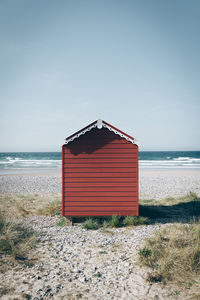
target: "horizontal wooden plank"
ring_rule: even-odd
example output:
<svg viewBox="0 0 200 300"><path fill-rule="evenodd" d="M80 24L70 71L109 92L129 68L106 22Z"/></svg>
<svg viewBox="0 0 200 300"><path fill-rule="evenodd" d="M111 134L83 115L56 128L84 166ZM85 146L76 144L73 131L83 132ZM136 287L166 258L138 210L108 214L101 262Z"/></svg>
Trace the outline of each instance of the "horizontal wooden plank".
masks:
<svg viewBox="0 0 200 300"><path fill-rule="evenodd" d="M121 167L107 167L109 168L101 167L96 168L94 167L81 167L83 168L75 167L65 167L64 165L64 173L66 172L70 174L73 173L117 173L123 173L127 172L128 173L132 172L136 172L137 167L129 167L125 168Z"/></svg>
<svg viewBox="0 0 200 300"><path fill-rule="evenodd" d="M129 207L125 206L113 207L108 207L104 206L98 207L80 207L76 206L78 207L64 207L64 212L76 211L77 212L89 212L96 211L113 212L113 211L116 212L122 210L125 212L125 211L128 212L132 209L136 210L136 206L134 207L135 206Z"/></svg>
<svg viewBox="0 0 200 300"><path fill-rule="evenodd" d="M119 202L111 201L100 202L96 201L97 202L85 201L79 201L75 202L73 201L69 201L63 205L67 211L68 207L72 208L73 206L76 210L76 207L80 207L78 208L85 207L99 207L97 208L105 207L126 207L130 208L131 207L136 207L138 204L138 202L128 201L123 201Z"/></svg>
<svg viewBox="0 0 200 300"><path fill-rule="evenodd" d="M80 183L78 186L65 185L64 190L66 193L69 192L82 192L86 191L91 192L100 192L104 191L115 192L113 191L125 192L129 191L136 192L137 190L137 185L131 185L130 187L130 183L128 186L117 186L119 185L113 186L84 186L80 187Z"/></svg>
<svg viewBox="0 0 200 300"><path fill-rule="evenodd" d="M112 182L106 182L109 180L107 180L103 182L96 181L98 182L82 182L82 185L81 182L69 182L65 177L64 182L66 183L65 186L66 190L68 188L70 189L77 188L81 189L82 188L88 189L86 188L95 188L102 189L104 186L104 191L106 187L107 188L109 189L112 188L116 189L117 188L133 188L137 187L137 181L136 183L133 179L129 182L114 182L112 179Z"/></svg>
<svg viewBox="0 0 200 300"><path fill-rule="evenodd" d="M137 166L137 162L131 163L112 163L109 162L105 163L100 162L96 163L95 162L91 162L91 159L90 162L84 163L73 163L75 164L69 163L64 163L64 168L136 168Z"/></svg>
<svg viewBox="0 0 200 300"><path fill-rule="evenodd" d="M110 216L114 215L123 216L138 216L138 211L134 209L130 209L130 211L121 211L123 210L114 211L114 210L109 212L105 211L95 211L89 212L91 211L84 212L78 211L80 212L72 211L66 211L64 212L64 216L69 217L67 216L76 217L82 217L102 216Z"/></svg>
<svg viewBox="0 0 200 300"><path fill-rule="evenodd" d="M120 172L121 173L115 172L117 173L109 172L111 173L102 172L90 173L92 172L87 173L83 172L84 173L71 173L70 171L70 175L68 172L64 172L64 177L67 178L95 178L93 177L100 178L132 178L136 177L136 172L128 172L124 173Z"/></svg>
<svg viewBox="0 0 200 300"><path fill-rule="evenodd" d="M138 162L138 161L137 157L133 158L100 158L102 157L96 158L90 158L92 159L82 158L83 159L76 157L75 160L72 156L72 158L69 158L67 155L64 160L64 164L68 165L81 164L115 164L119 164L119 165L124 163L126 164L130 164L134 163L137 164Z"/></svg>
<svg viewBox="0 0 200 300"><path fill-rule="evenodd" d="M117 191L67 191L69 192L65 192L65 196L68 197L86 197L102 197L106 196L111 197L122 197L133 196L133 197L137 195L137 192L135 191L121 191L123 192Z"/></svg>
<svg viewBox="0 0 200 300"><path fill-rule="evenodd" d="M91 197L85 196L69 197L65 194L64 195L64 202L73 201L88 201L86 200L90 198L90 201L100 201L98 202L105 201L124 201L126 198L126 201L135 201L139 198L138 197L135 193L135 196L127 196L125 197L124 195L116 196L95 196Z"/></svg>
<svg viewBox="0 0 200 300"><path fill-rule="evenodd" d="M64 158L75 159L112 159L116 158L120 159L127 158L136 158L137 156L134 152L132 153L123 153L123 156L121 152L117 153L96 153L92 152L94 153L83 153L75 154L69 153L64 155Z"/></svg>
<svg viewBox="0 0 200 300"><path fill-rule="evenodd" d="M94 176L89 178L87 177L81 177L65 176L63 180L64 182L69 184L72 183L86 183L90 185L92 183L97 183L101 184L101 183L105 184L108 183L108 184L112 183L121 185L123 183L129 184L135 183L138 181L137 174L135 174L131 177L121 177L123 176L117 177L101 177L103 178L94 177Z"/></svg>
<svg viewBox="0 0 200 300"><path fill-rule="evenodd" d="M109 154L116 153L114 154L120 153L118 154L133 153L131 154L135 153L135 149L133 148L127 148L123 149L119 148L95 148L97 149L93 148L91 151L91 148L85 149L70 149L66 148L65 150L65 154L71 153L74 154L86 153L91 154Z"/></svg>

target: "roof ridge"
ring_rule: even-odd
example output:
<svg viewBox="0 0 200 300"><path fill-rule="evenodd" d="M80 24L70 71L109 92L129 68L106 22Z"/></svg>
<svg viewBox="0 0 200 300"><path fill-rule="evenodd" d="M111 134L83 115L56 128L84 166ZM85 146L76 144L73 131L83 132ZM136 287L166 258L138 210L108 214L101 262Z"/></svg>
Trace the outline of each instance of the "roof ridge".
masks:
<svg viewBox="0 0 200 300"><path fill-rule="evenodd" d="M131 136L125 133L112 125L101 119L99 119L91 123L85 127L81 129L73 134L69 136L64 140L66 140L65 144L67 144L77 138L89 131L93 129L94 128L98 128L100 131L102 128L106 128L118 135L119 135L123 138L124 138L128 141L129 141L134 144L136 144L135 139Z"/></svg>

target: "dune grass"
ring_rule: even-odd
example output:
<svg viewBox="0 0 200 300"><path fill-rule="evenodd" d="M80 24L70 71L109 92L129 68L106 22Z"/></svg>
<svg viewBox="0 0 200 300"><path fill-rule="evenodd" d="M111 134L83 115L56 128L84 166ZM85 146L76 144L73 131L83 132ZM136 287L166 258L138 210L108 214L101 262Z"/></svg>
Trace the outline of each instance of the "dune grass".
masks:
<svg viewBox="0 0 200 300"><path fill-rule="evenodd" d="M62 205L61 198L57 197L59 198L56 198L56 199L52 201L52 200L46 203L47 204L42 207L42 208L38 210L38 214L48 216L54 216L56 215L61 216L62 212Z"/></svg>
<svg viewBox="0 0 200 300"><path fill-rule="evenodd" d="M33 229L21 223L14 221L7 220L1 213L0 215L0 253L2 254L6 254L12 256L14 259L24 261L28 259L29 250L33 247L36 241L37 234L36 233Z"/></svg>
<svg viewBox="0 0 200 300"><path fill-rule="evenodd" d="M23 218L30 217L36 215L55 215L61 213L61 206L62 208L61 199L61 194L44 194L46 195L30 194L25 195L17 194L10 194L0 193L0 212L5 216L9 218L13 218L14 217L19 218Z"/></svg>
<svg viewBox="0 0 200 300"><path fill-rule="evenodd" d="M148 240L143 248L139 251L140 262L144 265L150 267L151 270L148 275L147 279L151 282L155 282L172 283L190 288L192 286L193 299L200 299L200 221L197 223L194 222L186 225L180 224L172 225L164 229Z"/></svg>

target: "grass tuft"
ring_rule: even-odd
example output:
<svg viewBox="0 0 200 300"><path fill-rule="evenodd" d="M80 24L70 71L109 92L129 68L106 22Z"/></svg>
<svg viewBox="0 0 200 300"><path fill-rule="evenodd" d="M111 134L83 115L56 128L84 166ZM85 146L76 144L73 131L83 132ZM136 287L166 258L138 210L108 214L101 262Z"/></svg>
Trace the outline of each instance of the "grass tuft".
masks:
<svg viewBox="0 0 200 300"><path fill-rule="evenodd" d="M54 215L61 214L62 203L61 198L61 194L44 194L46 195L30 194L24 195L20 194L0 193L0 210L2 214L9 218L13 218L14 215L16 219L17 218L26 218L30 216L39 215Z"/></svg>
<svg viewBox="0 0 200 300"><path fill-rule="evenodd" d="M171 282L181 284L188 284L189 286L193 284L199 284L199 289L200 287L200 270L200 222L198 223L192 223L188 225L179 224L168 227L164 229L146 242L146 245L140 250L139 255L141 263L151 268L153 270L149 274L147 279L152 282Z"/></svg>
<svg viewBox="0 0 200 300"><path fill-rule="evenodd" d="M162 276L159 272L155 271L154 272L148 273L147 277L147 281L154 283L158 282L162 282L163 281L163 277Z"/></svg>
<svg viewBox="0 0 200 300"><path fill-rule="evenodd" d="M149 223L149 219L147 217L137 216L139 217L135 216L126 216L124 220L123 219L123 224L126 226L134 226L147 224Z"/></svg>
<svg viewBox="0 0 200 300"><path fill-rule="evenodd" d="M93 230L97 230L100 226L100 225L96 219L90 218L86 220L83 224L83 228L89 230L87 229Z"/></svg>
<svg viewBox="0 0 200 300"><path fill-rule="evenodd" d="M94 277L101 278L102 276L103 275L99 272L98 272L94 274Z"/></svg>
<svg viewBox="0 0 200 300"><path fill-rule="evenodd" d="M120 217L115 215L113 215L110 220L109 223L109 225L111 228L116 227L120 227L121 225L120 221Z"/></svg>
<svg viewBox="0 0 200 300"><path fill-rule="evenodd" d="M102 225L103 228L106 229L104 228L109 228L110 227L110 223L109 219L105 219L107 220L103 220Z"/></svg>
<svg viewBox="0 0 200 300"><path fill-rule="evenodd" d="M151 249L147 248L148 247L143 247L142 250L141 248L139 253L142 258L145 259L151 256L152 254L152 253Z"/></svg>
<svg viewBox="0 0 200 300"><path fill-rule="evenodd" d="M58 221L56 225L60 227L63 227L67 225L67 222L65 217L61 217L59 221Z"/></svg>
<svg viewBox="0 0 200 300"><path fill-rule="evenodd" d="M36 232L31 228L21 223L7 221L0 213L0 253L2 254L6 254L11 255L14 259L21 260L26 260L29 250L34 246L36 239Z"/></svg>
<svg viewBox="0 0 200 300"><path fill-rule="evenodd" d="M149 220L149 219L145 217L127 216L126 217L113 215L114 216L108 217L98 217L100 218L95 217L91 217L87 219L86 220L83 224L83 228L95 230L100 228L103 227L104 229L109 228L113 228L127 226L134 226L148 224Z"/></svg>
<svg viewBox="0 0 200 300"><path fill-rule="evenodd" d="M2 285L1 283L0 292L0 297L6 295L11 292L14 292L14 288L9 287L11 286L6 285L3 283Z"/></svg>
<svg viewBox="0 0 200 300"><path fill-rule="evenodd" d="M62 213L62 203L60 199L55 199L57 200L54 200L50 202L41 209L40 209L39 213L43 215L50 216L54 216L63 214Z"/></svg>

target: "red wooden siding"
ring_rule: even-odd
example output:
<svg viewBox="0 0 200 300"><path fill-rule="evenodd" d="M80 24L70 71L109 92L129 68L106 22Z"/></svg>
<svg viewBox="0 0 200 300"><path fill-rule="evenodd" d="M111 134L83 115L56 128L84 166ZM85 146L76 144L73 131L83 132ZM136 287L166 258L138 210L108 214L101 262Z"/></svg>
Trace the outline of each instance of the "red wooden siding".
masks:
<svg viewBox="0 0 200 300"><path fill-rule="evenodd" d="M95 128L71 142L63 146L63 215L68 216L95 216L118 215L138 215L138 147L125 139L105 128L101 129Z"/></svg>

